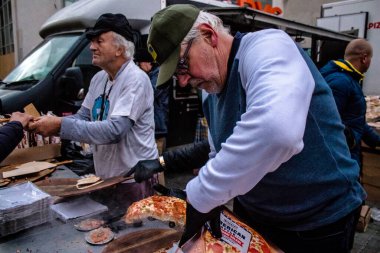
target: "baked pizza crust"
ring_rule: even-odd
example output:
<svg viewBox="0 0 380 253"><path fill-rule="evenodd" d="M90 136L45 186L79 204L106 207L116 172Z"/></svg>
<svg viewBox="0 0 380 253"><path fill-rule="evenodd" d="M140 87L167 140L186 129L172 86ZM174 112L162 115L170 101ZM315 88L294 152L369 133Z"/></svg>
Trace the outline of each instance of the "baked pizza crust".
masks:
<svg viewBox="0 0 380 253"><path fill-rule="evenodd" d="M128 209L126 214L124 217L124 221L127 223L131 223L151 217L163 221L170 221L182 226L186 225L185 224L186 210L186 202L183 200L175 197L161 196L155 195L133 203Z"/></svg>

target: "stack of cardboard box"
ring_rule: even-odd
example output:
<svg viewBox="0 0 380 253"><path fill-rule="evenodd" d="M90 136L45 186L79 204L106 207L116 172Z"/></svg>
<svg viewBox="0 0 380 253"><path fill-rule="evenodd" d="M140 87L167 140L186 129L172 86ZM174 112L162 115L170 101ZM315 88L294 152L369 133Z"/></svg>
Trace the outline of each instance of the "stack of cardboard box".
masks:
<svg viewBox="0 0 380 253"><path fill-rule="evenodd" d="M363 145L362 153L363 157L362 180L363 185L367 192L368 196L368 200L373 202L380 203L380 148L373 149L369 148L363 142L362 147ZM379 96L366 96L367 106L367 111L366 118L369 125L372 126L380 135L380 100Z"/></svg>

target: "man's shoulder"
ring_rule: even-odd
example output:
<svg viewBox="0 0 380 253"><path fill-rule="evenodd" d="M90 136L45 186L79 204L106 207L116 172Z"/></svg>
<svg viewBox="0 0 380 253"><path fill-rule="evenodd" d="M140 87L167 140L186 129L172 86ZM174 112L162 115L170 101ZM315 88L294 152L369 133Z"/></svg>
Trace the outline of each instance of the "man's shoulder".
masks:
<svg viewBox="0 0 380 253"><path fill-rule="evenodd" d="M126 68L124 69L122 74L124 79L129 79L133 80L140 79L147 80L150 84L149 76L133 62L130 62Z"/></svg>
<svg viewBox="0 0 380 253"><path fill-rule="evenodd" d="M107 73L103 70L98 71L94 76L93 76L91 80L91 84L97 84L99 81L104 80L106 79L107 75Z"/></svg>
<svg viewBox="0 0 380 253"><path fill-rule="evenodd" d="M266 39L267 38L285 38L289 39L290 37L284 31L277 29L263 29L263 30L252 32L245 34L242 39L242 42L245 42L253 40L257 40L257 41Z"/></svg>

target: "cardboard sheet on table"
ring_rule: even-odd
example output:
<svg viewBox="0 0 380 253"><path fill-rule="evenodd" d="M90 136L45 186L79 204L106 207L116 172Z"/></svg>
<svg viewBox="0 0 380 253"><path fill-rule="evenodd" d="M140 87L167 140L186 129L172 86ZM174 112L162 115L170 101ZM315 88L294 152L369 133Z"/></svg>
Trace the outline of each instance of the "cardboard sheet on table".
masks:
<svg viewBox="0 0 380 253"><path fill-rule="evenodd" d="M24 112L34 117L38 117L41 116L37 109L36 110L35 106L32 103L28 104L28 105L24 107Z"/></svg>
<svg viewBox="0 0 380 253"><path fill-rule="evenodd" d="M14 167L16 168L2 173L3 178L7 178L25 175L39 172L48 169L58 166L52 163L40 161L32 161L34 162L28 162Z"/></svg>

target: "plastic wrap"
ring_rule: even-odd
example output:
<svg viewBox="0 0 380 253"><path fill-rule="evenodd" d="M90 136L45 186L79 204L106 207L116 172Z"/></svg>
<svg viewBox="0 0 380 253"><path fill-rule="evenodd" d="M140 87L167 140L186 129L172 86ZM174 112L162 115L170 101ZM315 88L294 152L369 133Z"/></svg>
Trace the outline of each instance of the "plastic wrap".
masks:
<svg viewBox="0 0 380 253"><path fill-rule="evenodd" d="M0 190L0 237L20 231L46 222L51 219L50 205L52 204L52 199L50 195L42 191L31 182L24 183L1 189Z"/></svg>

